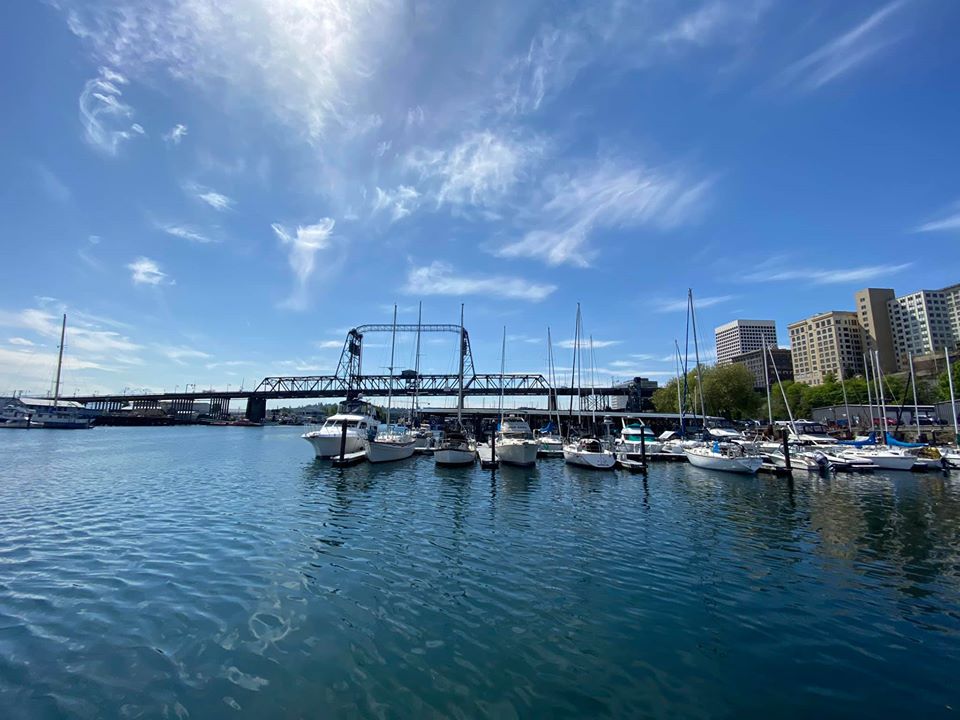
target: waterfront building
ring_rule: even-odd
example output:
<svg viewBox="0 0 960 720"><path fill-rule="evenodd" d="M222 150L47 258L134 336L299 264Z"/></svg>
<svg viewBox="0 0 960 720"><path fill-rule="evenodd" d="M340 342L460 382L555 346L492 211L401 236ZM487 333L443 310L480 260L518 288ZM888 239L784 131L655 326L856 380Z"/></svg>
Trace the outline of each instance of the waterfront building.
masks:
<svg viewBox="0 0 960 720"><path fill-rule="evenodd" d="M891 326L893 331L893 343L899 371L907 371L909 363L909 355L924 355L934 353L942 353L944 348L955 348L960 337L960 323L956 322L960 285L940 290L922 290L903 296L895 298L888 303Z"/></svg>
<svg viewBox="0 0 960 720"><path fill-rule="evenodd" d="M827 375L850 377L863 371L863 360L864 348L863 333L857 313L849 311L828 311L788 325L791 345L794 376L796 381L814 385L822 384Z"/></svg>
<svg viewBox="0 0 960 720"><path fill-rule="evenodd" d="M771 387L775 386L778 374L780 380L784 382L794 379L792 353L790 349L778 348L770 348L769 352L773 357L773 363L768 353L765 365L763 356L765 351L761 349L748 352L734 357L731 362L742 364L754 375L754 390L764 390L768 381ZM768 380L764 378L764 366L767 368Z"/></svg>
<svg viewBox="0 0 960 720"><path fill-rule="evenodd" d="M895 351L893 333L891 325L889 303L896 298L893 288L866 288L855 293L855 305L859 320L864 332L864 340L867 350L877 351L882 371L886 373L897 372L897 356Z"/></svg>
<svg viewBox="0 0 960 720"><path fill-rule="evenodd" d="M652 395L658 388L657 381L641 377L635 377L629 381L615 384L614 388L622 388L627 392L623 395L611 395L609 399L610 410L632 412L649 412L655 409L652 402Z"/></svg>
<svg viewBox="0 0 960 720"><path fill-rule="evenodd" d="M717 357L717 364L722 365L732 363L734 357L766 347L777 347L777 340L775 322L771 320L748 320L738 319L715 328L715 334Z"/></svg>

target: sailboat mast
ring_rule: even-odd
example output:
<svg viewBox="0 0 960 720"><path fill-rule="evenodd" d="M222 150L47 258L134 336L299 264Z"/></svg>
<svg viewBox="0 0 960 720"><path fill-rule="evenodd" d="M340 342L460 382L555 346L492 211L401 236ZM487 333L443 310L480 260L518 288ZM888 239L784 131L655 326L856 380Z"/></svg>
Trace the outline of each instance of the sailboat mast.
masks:
<svg viewBox="0 0 960 720"><path fill-rule="evenodd" d="M706 430L706 423L705 402L703 392L702 373L698 347L698 338L692 289L688 289L688 303L694 338L698 390L700 397L702 427Z"/></svg>
<svg viewBox="0 0 960 720"><path fill-rule="evenodd" d="M505 352L506 330L506 325L503 329L501 356L500 381L501 389L499 407L499 415L501 426L502 427L503 420L504 398L504 385L505 363Z"/></svg>
<svg viewBox="0 0 960 720"><path fill-rule="evenodd" d="M461 309L459 341L459 359L458 382L458 397L457 416L458 426L462 421L463 394L464 358L464 305L462 302Z"/></svg>
<svg viewBox="0 0 960 720"><path fill-rule="evenodd" d="M60 395L61 376L64 347L65 338L66 314L63 315L59 350L55 384L54 403L54 407L58 406Z"/></svg>
<svg viewBox="0 0 960 720"><path fill-rule="evenodd" d="M552 416L550 412L550 403L552 399L557 415L557 432L559 432L560 424L560 415L556 387L556 375L554 365L554 361L551 331L549 325L547 329L548 337L548 382L550 386L548 397L548 416L552 421Z"/></svg>
<svg viewBox="0 0 960 720"><path fill-rule="evenodd" d="M422 314L422 300L418 305L418 317L416 341L415 362L415 383L411 409L411 423L417 414L419 395L420 373L420 349Z"/></svg>
<svg viewBox="0 0 960 720"><path fill-rule="evenodd" d="M767 345L765 342L762 354L763 360L763 368L768 412L769 426L773 427L773 420L770 388L769 377L769 373L767 361Z"/></svg>
<svg viewBox="0 0 960 720"><path fill-rule="evenodd" d="M397 305L394 305L393 320L391 340L391 356L389 370L390 376L388 388L387 426L389 432L391 422L392 392L394 371L395 349L396 324L397 318Z"/></svg>
<svg viewBox="0 0 960 720"><path fill-rule="evenodd" d="M885 398L883 388L882 373L879 362L878 351L873 351L875 363L875 377L877 385L878 404L879 404L881 416L881 432L882 444L886 444L887 417L886 412Z"/></svg>
<svg viewBox="0 0 960 720"><path fill-rule="evenodd" d="M869 427L868 432L873 430L872 402L871 385L870 387L871 380L867 360L867 355L865 352L863 355L865 379L868 397L868 405Z"/></svg>
<svg viewBox="0 0 960 720"><path fill-rule="evenodd" d="M676 358L677 382L677 389L678 411L680 418L680 434L681 438L684 437L685 431L685 426L684 419L685 417L683 404L681 396L681 389L680 385L681 379L681 358L678 341L675 338Z"/></svg>
<svg viewBox="0 0 960 720"><path fill-rule="evenodd" d="M958 430L957 412L954 389L952 368L950 362L950 358L948 348L944 348L947 370L951 407L955 436L955 443L960 444L960 430Z"/></svg>
<svg viewBox="0 0 960 720"><path fill-rule="evenodd" d="M595 359L592 333L589 338L589 349L591 364L591 398L592 420L594 428L594 432L596 432L596 408L595 383Z"/></svg>
<svg viewBox="0 0 960 720"><path fill-rule="evenodd" d="M788 416L789 421L795 438L799 439L799 436L789 403L777 368L774 361L773 367L779 388L784 401ZM771 352L771 361L773 361L772 354Z"/></svg>
<svg viewBox="0 0 960 720"><path fill-rule="evenodd" d="M580 306L578 302L576 317L572 367L570 381L571 390L569 415L572 421L573 413L574 397L575 379L577 375L578 341L579 337L580 315Z"/></svg>
<svg viewBox="0 0 960 720"><path fill-rule="evenodd" d="M909 369L911 381L914 406L914 420L916 427L918 438L920 433L920 427L918 407L918 399L916 387L914 368L913 364L912 351L908 355Z"/></svg>
<svg viewBox="0 0 960 720"><path fill-rule="evenodd" d="M845 411L845 415L847 422L847 428L849 431L851 427L850 414L847 393L846 394L844 379L845 367L842 363L840 366L840 379L843 398Z"/></svg>

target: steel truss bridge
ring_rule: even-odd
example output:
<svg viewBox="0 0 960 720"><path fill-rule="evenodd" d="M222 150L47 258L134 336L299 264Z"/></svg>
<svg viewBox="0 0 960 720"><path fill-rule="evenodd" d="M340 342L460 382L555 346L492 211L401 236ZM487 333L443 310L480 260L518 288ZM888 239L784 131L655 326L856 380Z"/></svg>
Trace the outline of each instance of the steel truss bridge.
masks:
<svg viewBox="0 0 960 720"><path fill-rule="evenodd" d="M253 390L223 390L211 389L187 392L81 396L69 398L92 409L112 411L128 405L135 409L156 409L165 401L171 413L190 413L196 401L209 401L209 414L214 417L226 416L231 400L246 400L246 417L252 420L261 420L265 417L267 400L377 397L384 398L388 396L458 397L460 406L466 396L522 396L547 398L549 409L569 407L559 397L578 397L574 404L585 411L607 407L613 397L628 395L624 388L608 387L587 388L551 387L542 374L498 374L476 372L466 329L459 325L439 324L405 324L396 326L397 333L455 333L460 335L460 362L463 368L464 382L461 391L458 374L419 374L411 370L397 374L362 374L363 338L367 333L393 333L393 324L360 325L348 331L335 375L265 377Z"/></svg>

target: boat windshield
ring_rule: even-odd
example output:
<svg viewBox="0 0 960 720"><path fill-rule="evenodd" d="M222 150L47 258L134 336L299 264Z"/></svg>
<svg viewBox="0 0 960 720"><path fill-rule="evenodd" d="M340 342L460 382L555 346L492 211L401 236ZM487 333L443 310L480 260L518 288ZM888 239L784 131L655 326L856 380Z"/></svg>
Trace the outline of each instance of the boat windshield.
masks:
<svg viewBox="0 0 960 720"><path fill-rule="evenodd" d="M324 428L342 428L343 420L329 420L324 424ZM346 424L348 428L357 428L359 424L359 420L348 420Z"/></svg>

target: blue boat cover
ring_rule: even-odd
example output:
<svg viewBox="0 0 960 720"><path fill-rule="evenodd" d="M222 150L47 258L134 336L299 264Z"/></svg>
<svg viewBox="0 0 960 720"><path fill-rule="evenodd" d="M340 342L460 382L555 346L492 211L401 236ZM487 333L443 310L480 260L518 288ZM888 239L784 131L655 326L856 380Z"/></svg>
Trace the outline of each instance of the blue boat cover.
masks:
<svg viewBox="0 0 960 720"><path fill-rule="evenodd" d="M919 448L926 447L927 443L911 443L898 440L889 433L886 433L886 442L888 445L907 448Z"/></svg>
<svg viewBox="0 0 960 720"><path fill-rule="evenodd" d="M551 419L545 426L540 428L539 432L542 434L549 434L556 433L557 429L555 425Z"/></svg>
<svg viewBox="0 0 960 720"><path fill-rule="evenodd" d="M844 445L852 446L860 448L869 445L875 445L877 441L875 432L871 432L867 439L858 441L853 440L839 441L839 444Z"/></svg>

